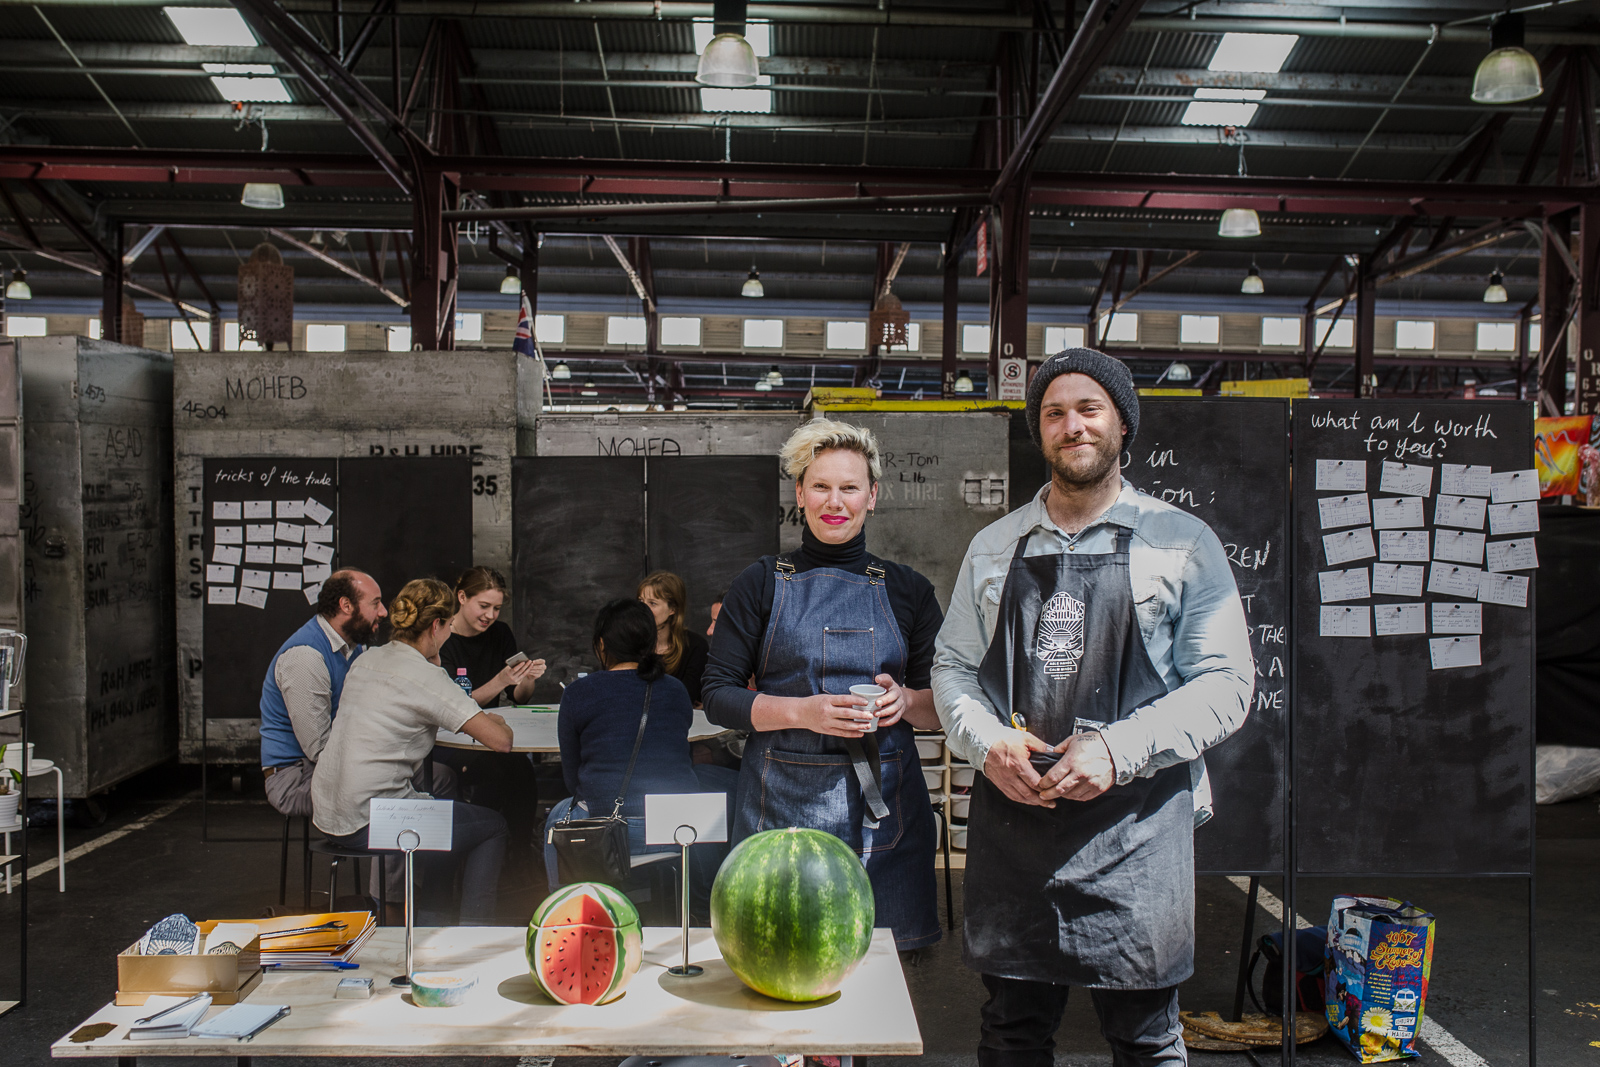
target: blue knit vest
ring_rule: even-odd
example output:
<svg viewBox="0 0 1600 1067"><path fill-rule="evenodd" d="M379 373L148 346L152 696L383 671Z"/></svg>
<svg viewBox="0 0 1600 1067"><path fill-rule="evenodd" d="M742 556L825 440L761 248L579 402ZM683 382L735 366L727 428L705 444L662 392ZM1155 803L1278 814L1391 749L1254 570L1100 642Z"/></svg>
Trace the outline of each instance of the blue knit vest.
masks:
<svg viewBox="0 0 1600 1067"><path fill-rule="evenodd" d="M260 704L261 766L276 767L293 765L304 759L305 755L296 739L283 697L275 678L275 670L278 659L285 651L298 646L310 646L320 653L326 665L332 685L331 715L336 716L343 684L351 664L364 648L358 645L349 659L334 651L326 633L314 616L283 644L269 666L263 684Z"/></svg>

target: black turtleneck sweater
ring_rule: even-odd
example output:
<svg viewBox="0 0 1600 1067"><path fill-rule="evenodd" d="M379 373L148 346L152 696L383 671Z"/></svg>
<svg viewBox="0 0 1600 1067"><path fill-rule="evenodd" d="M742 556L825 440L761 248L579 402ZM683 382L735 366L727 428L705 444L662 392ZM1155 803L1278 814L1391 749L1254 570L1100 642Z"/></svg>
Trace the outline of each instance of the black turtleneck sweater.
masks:
<svg viewBox="0 0 1600 1067"><path fill-rule="evenodd" d="M760 647L768 625L775 592L775 556L768 555L751 565L736 578L726 593L713 636L709 660L703 678L703 705L709 720L730 729L751 730L751 711L757 692L746 687L753 674ZM909 566L882 560L890 604L908 649L907 671L900 684L913 690L930 688L935 639L944 619L930 581ZM850 541L840 545L825 544L804 528L801 547L788 555L799 573L822 566L865 575L869 561L864 530Z"/></svg>

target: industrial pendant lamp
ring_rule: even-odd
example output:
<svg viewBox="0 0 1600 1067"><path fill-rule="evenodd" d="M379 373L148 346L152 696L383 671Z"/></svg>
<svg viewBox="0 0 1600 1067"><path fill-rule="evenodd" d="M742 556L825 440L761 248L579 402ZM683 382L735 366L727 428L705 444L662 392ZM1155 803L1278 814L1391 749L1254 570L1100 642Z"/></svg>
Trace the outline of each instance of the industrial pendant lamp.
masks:
<svg viewBox="0 0 1600 1067"><path fill-rule="evenodd" d="M1261 295L1265 292L1264 282L1256 266L1253 262L1249 271L1242 282L1240 292L1246 295Z"/></svg>
<svg viewBox="0 0 1600 1067"><path fill-rule="evenodd" d="M1220 236L1234 238L1254 237L1260 235L1261 229L1259 215L1254 209L1244 208L1229 208L1224 211L1221 217L1218 232Z"/></svg>
<svg viewBox="0 0 1600 1067"><path fill-rule="evenodd" d="M968 371L962 370L956 379L953 385L953 390L957 393L972 393L974 390L974 383Z"/></svg>
<svg viewBox="0 0 1600 1067"><path fill-rule="evenodd" d="M598 396L598 391L594 382L592 379L586 379L580 391L580 395L585 396Z"/></svg>
<svg viewBox="0 0 1600 1067"><path fill-rule="evenodd" d="M759 79L758 61L754 49L745 38L746 4L743 0L717 0L713 5L713 25L716 33L700 55L695 80L702 85L726 88L744 88L757 84Z"/></svg>
<svg viewBox="0 0 1600 1067"><path fill-rule="evenodd" d="M1503 274L1497 270L1490 275L1489 284L1483 294L1482 299L1483 303L1505 303L1508 299L1508 294L1504 284Z"/></svg>
<svg viewBox="0 0 1600 1067"><path fill-rule="evenodd" d="M769 392L773 390L773 384L767 377L763 376L756 381L754 387L756 391Z"/></svg>
<svg viewBox="0 0 1600 1067"><path fill-rule="evenodd" d="M276 210L285 208L284 194L281 185L276 183L245 183L240 202L242 206L266 210Z"/></svg>
<svg viewBox="0 0 1600 1067"><path fill-rule="evenodd" d="M1474 102L1484 104L1512 104L1534 99L1542 93L1539 63L1524 47L1524 20L1520 14L1506 13L1491 24L1492 51L1479 63L1474 79L1470 97Z"/></svg>
<svg viewBox="0 0 1600 1067"><path fill-rule="evenodd" d="M500 284L499 291L502 295L518 295L521 291L521 284L519 276L514 269L508 268L507 272Z"/></svg>
<svg viewBox="0 0 1600 1067"><path fill-rule="evenodd" d="M12 300L32 300L31 288L26 279L25 271L19 267L14 272L11 280L5 289L5 298Z"/></svg>
<svg viewBox="0 0 1600 1067"><path fill-rule="evenodd" d="M573 376L569 367L565 362L558 362L551 370L551 378L555 380L568 380Z"/></svg>
<svg viewBox="0 0 1600 1067"><path fill-rule="evenodd" d="M773 387L781 387L784 383L784 379L777 365L772 365L764 378Z"/></svg>
<svg viewBox="0 0 1600 1067"><path fill-rule="evenodd" d="M741 289L741 296L749 298L764 298L764 288L754 264Z"/></svg>
<svg viewBox="0 0 1600 1067"><path fill-rule="evenodd" d="M1188 382L1192 380L1192 370L1187 364L1180 362L1173 362L1167 369L1163 376L1165 380L1173 382Z"/></svg>

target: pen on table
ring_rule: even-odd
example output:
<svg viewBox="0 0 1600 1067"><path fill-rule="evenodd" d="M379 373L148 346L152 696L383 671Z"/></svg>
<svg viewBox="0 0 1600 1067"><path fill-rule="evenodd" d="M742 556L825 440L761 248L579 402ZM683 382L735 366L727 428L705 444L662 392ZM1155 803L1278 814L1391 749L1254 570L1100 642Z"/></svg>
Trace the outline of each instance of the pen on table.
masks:
<svg viewBox="0 0 1600 1067"><path fill-rule="evenodd" d="M360 965L354 962L334 961L319 961L312 963L299 963L291 962L262 964L263 969L316 970L351 970L358 969Z"/></svg>
<svg viewBox="0 0 1600 1067"><path fill-rule="evenodd" d="M155 1020L194 1003L209 994L203 992L194 995L181 1002L154 1014L134 1021L136 1025L146 1025Z"/></svg>

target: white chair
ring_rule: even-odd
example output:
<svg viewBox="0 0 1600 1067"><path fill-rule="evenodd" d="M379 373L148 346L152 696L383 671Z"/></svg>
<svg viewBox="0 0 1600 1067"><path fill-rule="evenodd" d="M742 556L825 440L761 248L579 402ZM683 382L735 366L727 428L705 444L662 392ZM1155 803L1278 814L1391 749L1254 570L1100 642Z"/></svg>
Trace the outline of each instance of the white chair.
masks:
<svg viewBox="0 0 1600 1067"><path fill-rule="evenodd" d="M57 786L58 892L65 892L65 870L66 858L64 840L65 809L64 804L64 777L60 768L48 760L33 758L26 762L25 776L32 778L51 773L55 774ZM0 835L5 842L0 848L0 853L11 854L11 834L24 832L26 812L19 809L17 819L8 826L0 826ZM13 878L11 866L7 865L5 871L5 892L8 896L12 891Z"/></svg>

